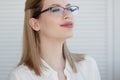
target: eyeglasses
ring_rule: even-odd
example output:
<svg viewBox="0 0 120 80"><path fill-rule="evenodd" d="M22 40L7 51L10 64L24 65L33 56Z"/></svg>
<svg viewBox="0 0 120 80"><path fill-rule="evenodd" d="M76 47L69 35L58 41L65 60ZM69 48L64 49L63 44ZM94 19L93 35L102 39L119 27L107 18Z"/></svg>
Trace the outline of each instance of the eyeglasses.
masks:
<svg viewBox="0 0 120 80"><path fill-rule="evenodd" d="M66 11L70 13L74 16L74 15L78 14L79 10L79 7L77 6L70 6L66 8L59 6L54 6L50 7L38 13L39 14L33 17L37 17L41 14L45 12L50 11L51 15L56 16L62 16L64 13Z"/></svg>

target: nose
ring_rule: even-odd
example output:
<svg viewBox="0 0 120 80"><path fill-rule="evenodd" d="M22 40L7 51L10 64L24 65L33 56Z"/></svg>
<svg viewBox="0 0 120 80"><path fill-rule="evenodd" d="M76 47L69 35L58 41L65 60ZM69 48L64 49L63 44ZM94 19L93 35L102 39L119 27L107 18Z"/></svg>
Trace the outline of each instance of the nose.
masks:
<svg viewBox="0 0 120 80"><path fill-rule="evenodd" d="M64 10L64 16L63 14L64 19L73 19L73 17L72 13L66 10Z"/></svg>

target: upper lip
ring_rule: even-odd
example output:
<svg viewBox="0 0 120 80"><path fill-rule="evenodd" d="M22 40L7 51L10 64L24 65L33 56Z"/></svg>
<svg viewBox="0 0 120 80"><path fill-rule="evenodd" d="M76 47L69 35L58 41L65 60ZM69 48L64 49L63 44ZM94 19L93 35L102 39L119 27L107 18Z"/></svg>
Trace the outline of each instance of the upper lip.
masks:
<svg viewBox="0 0 120 80"><path fill-rule="evenodd" d="M71 22L66 22L60 25L63 26L72 25L73 27L73 22L69 21Z"/></svg>

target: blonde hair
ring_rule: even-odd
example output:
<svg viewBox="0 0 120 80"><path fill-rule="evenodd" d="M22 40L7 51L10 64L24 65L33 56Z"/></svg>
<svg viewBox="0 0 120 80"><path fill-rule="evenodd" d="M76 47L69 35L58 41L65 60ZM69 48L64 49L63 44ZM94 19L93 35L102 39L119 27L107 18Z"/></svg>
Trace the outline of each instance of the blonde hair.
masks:
<svg viewBox="0 0 120 80"><path fill-rule="evenodd" d="M34 71L36 74L37 75L41 75L42 71L41 71L44 66L41 61L40 58L39 49L40 51L40 44L39 46L40 42L39 34L38 32L33 30L30 26L29 23L29 19L32 18L38 18L41 16L37 14L41 11L41 10L43 6L43 0L27 0L25 6L25 12L24 25L23 40L23 45L22 56L20 61L18 65L18 66L23 64L27 66L28 66L29 69L34 70ZM65 57L68 61L73 71L73 72L77 72L74 62L74 60L76 57L74 59L74 56L71 56L69 51L66 45L66 43L64 43L63 48L63 53L64 59ZM81 57L81 54L79 60L83 60L83 57Z"/></svg>

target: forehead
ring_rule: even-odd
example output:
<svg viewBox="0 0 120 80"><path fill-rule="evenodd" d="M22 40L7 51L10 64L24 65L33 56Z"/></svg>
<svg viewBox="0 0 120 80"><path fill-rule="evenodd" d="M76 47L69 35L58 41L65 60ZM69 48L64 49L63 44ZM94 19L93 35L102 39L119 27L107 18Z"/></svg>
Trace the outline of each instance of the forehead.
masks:
<svg viewBox="0 0 120 80"><path fill-rule="evenodd" d="M57 4L64 7L68 4L70 4L69 0L44 0L43 7L44 8L46 8L52 5L53 4Z"/></svg>

